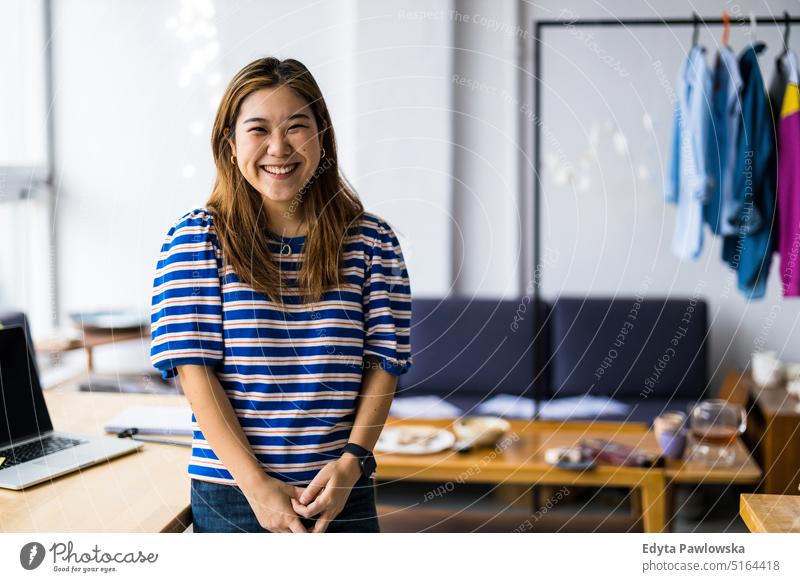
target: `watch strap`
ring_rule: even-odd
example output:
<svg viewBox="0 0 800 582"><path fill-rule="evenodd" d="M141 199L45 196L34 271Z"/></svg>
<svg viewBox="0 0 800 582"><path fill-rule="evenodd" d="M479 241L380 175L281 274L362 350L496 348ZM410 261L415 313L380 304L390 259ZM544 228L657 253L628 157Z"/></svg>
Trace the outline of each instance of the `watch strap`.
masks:
<svg viewBox="0 0 800 582"><path fill-rule="evenodd" d="M359 445L354 443L348 442L343 446L342 453L348 452L353 454L360 459L368 456L372 454L369 450Z"/></svg>
<svg viewBox="0 0 800 582"><path fill-rule="evenodd" d="M342 454L347 453L351 453L358 459L361 470L363 476L370 478L374 472L376 467L376 464L373 453L367 449L356 444L348 442L345 445L342 450Z"/></svg>

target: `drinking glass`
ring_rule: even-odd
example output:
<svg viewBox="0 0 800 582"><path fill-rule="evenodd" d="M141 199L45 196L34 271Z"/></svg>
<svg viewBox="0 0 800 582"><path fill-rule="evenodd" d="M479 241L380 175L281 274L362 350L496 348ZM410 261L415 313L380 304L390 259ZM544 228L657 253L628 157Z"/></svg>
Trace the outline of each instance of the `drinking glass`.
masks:
<svg viewBox="0 0 800 582"><path fill-rule="evenodd" d="M690 434L694 443L693 449L690 455L690 459L708 465L729 466L735 462L735 444L738 437L746 430L746 419L745 410L740 406L732 404L724 400L712 399L700 402L693 407L690 414Z"/></svg>

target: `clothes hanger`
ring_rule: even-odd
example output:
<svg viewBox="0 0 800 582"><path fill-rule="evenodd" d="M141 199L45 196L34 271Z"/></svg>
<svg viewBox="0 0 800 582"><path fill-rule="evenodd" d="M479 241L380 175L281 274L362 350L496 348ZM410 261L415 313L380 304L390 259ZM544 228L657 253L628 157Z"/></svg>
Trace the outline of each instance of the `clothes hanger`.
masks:
<svg viewBox="0 0 800 582"><path fill-rule="evenodd" d="M789 46L790 22L790 16L788 11L784 11L784 23L785 25L783 39L783 50L780 56L781 57L785 56L789 51Z"/></svg>
<svg viewBox="0 0 800 582"><path fill-rule="evenodd" d="M750 26L749 30L751 38L751 42L754 44L758 41L756 33L757 31L757 22L755 14L752 10L749 14Z"/></svg>
<svg viewBox="0 0 800 582"><path fill-rule="evenodd" d="M696 12L693 12L693 19L694 23L693 26L692 47L696 47L698 45L699 33L699 18Z"/></svg>
<svg viewBox="0 0 800 582"><path fill-rule="evenodd" d="M730 29L730 17L727 11L723 11L722 14L723 27L722 38L722 47L726 49L729 45Z"/></svg>

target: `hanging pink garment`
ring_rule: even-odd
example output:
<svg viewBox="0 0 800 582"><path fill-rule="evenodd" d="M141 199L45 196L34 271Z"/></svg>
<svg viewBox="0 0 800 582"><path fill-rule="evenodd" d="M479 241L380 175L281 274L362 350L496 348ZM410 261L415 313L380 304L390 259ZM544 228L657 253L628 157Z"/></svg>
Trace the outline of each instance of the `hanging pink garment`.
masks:
<svg viewBox="0 0 800 582"><path fill-rule="evenodd" d="M788 80L781 107L779 127L778 152L778 209L779 231L778 249L780 254L780 273L784 297L800 297L800 91L798 84L797 60L791 50L786 56Z"/></svg>

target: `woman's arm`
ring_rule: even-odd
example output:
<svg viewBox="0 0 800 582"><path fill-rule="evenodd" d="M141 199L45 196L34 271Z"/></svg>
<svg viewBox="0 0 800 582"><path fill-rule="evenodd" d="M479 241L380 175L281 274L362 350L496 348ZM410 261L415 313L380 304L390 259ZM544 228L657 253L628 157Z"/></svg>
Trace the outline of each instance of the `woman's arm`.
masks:
<svg viewBox="0 0 800 582"><path fill-rule="evenodd" d="M356 416L349 441L371 451L374 447L384 427L395 392L397 383L397 376L387 372L380 365L381 360L371 356L366 356L361 390L359 396ZM351 459L355 459L353 455L348 455Z"/></svg>
<svg viewBox="0 0 800 582"><path fill-rule="evenodd" d="M342 510L354 485L362 474L357 457L350 454L344 454L338 459L329 463L321 470L304 491L297 502L293 500L292 504L296 512L305 517L311 517L321 512L312 532L324 532L328 525ZM386 421L396 388L397 376L385 371L381 366L379 359L367 355L365 364L354 423L348 440L369 450L374 448Z"/></svg>
<svg viewBox="0 0 800 582"><path fill-rule="evenodd" d="M198 365L183 365L177 367L183 389L205 438L219 459L234 478L256 514L262 527L274 532L306 532L288 499L299 497L302 489L285 483L266 474L252 450L231 404L212 368Z"/></svg>

